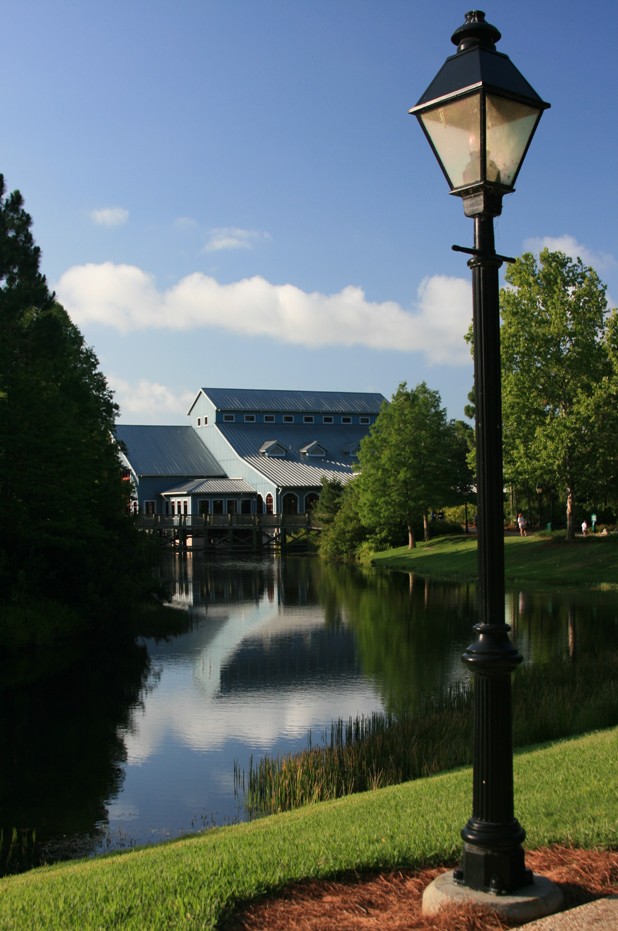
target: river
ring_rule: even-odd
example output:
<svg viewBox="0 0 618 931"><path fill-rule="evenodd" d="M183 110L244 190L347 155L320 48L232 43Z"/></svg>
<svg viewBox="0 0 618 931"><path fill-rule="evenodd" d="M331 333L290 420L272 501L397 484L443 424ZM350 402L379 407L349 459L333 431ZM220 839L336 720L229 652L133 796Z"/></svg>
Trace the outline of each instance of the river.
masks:
<svg viewBox="0 0 618 931"><path fill-rule="evenodd" d="M459 656L470 641L475 620L475 586L437 582L411 575L322 565L314 558L206 561L200 556L168 556L161 570L171 589L170 619L180 632L163 640L145 639L121 652L94 649L74 655L63 650L46 658L47 670L32 669L28 662L0 668L2 707L0 800L4 830L34 828L45 859L89 855L156 842L247 818L242 799L234 790L234 769L247 770L252 758L300 750L320 741L334 719L409 709L422 698L467 678ZM616 595L508 590L504 612L525 664L571 663L595 650L618 646L618 599Z"/></svg>

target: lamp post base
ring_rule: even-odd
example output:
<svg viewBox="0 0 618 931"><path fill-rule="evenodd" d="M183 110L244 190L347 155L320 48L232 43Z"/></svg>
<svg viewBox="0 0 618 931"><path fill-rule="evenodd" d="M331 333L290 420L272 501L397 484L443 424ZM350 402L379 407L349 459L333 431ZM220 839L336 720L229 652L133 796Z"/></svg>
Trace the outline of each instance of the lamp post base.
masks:
<svg viewBox="0 0 618 931"><path fill-rule="evenodd" d="M424 891L422 902L423 915L430 916L435 915L443 909L454 906L469 903L481 906L489 910L498 912L512 925L523 924L560 911L564 903L563 891L557 885L544 877L531 874L532 880L530 884L510 894L498 895L470 888L457 882L452 871L443 874L435 879Z"/></svg>
<svg viewBox="0 0 618 931"><path fill-rule="evenodd" d="M486 849L472 844L464 843L464 849L460 868L454 871L454 881L476 890L502 896L526 887L533 881L533 872L525 867L525 857L523 848L519 846L509 849L505 846L501 849Z"/></svg>

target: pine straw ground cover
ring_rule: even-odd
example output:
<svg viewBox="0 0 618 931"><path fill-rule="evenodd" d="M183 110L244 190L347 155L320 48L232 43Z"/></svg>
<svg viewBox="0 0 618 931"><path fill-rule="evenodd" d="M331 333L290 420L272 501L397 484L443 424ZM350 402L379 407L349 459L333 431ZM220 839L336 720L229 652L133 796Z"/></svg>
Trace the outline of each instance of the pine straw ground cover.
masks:
<svg viewBox="0 0 618 931"><path fill-rule="evenodd" d="M498 931L509 927L501 916L471 905L455 907L440 915L431 918L422 916L421 903L423 889L446 868L442 867L419 871L395 871L337 881L313 881L293 885L274 897L267 897L232 915L224 927L230 931L342 931L453 931ZM563 846L552 846L526 852L526 865L535 872L544 876L561 886L565 896L565 908L572 908L601 897L618 893L618 851L581 850Z"/></svg>

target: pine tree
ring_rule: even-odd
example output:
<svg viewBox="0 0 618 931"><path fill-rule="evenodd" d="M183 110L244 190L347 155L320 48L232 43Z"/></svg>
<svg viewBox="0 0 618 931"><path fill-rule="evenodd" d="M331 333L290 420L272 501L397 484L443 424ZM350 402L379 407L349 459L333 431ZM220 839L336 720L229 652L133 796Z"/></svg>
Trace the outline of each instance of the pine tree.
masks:
<svg viewBox="0 0 618 931"><path fill-rule="evenodd" d="M117 408L95 356L64 309L56 301L40 271L40 251L31 234L31 221L19 192L5 195L4 179L0 176L0 449L0 576L3 600L43 598L91 609L96 604L99 614L112 603L121 606L133 590L138 593L143 551L127 514L127 502L116 445L113 438ZM132 556L138 565L131 581L127 568Z"/></svg>

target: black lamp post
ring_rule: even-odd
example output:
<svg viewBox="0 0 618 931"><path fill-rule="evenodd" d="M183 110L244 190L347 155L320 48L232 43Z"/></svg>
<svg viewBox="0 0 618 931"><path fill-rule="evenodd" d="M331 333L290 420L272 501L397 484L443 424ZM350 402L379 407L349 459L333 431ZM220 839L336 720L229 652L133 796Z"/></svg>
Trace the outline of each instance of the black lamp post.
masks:
<svg viewBox="0 0 618 931"><path fill-rule="evenodd" d="M464 847L460 868L454 872L455 881L476 890L505 895L532 883L532 873L526 868L522 843L526 834L514 815L511 685L511 674L522 658L509 639L510 626L505 623L501 393L498 272L503 261L513 261L495 253L493 219L501 213L503 196L511 192L543 110L548 108L508 58L494 48L501 32L485 21L484 12L472 11L451 38L458 52L449 57L416 106L409 111L418 118L454 194L462 198L465 215L475 219L475 248L452 247L473 256L468 262L473 278L473 330L476 413L476 437L479 616L474 639L461 657L474 677L474 748L472 816L461 831Z"/></svg>

